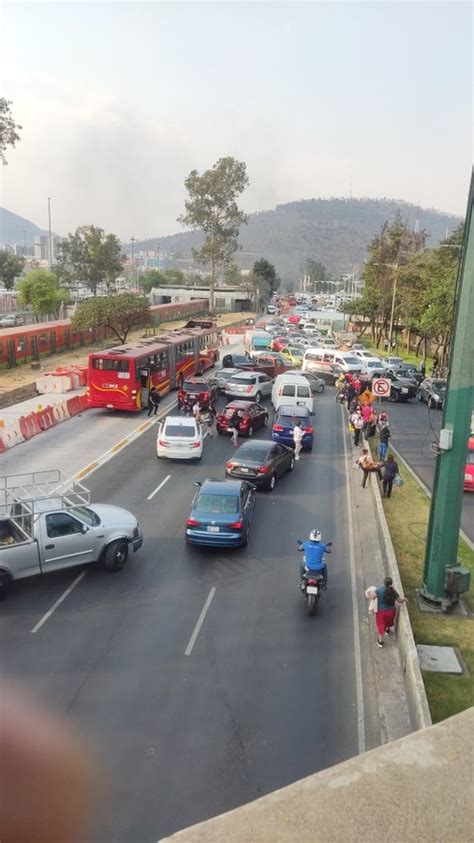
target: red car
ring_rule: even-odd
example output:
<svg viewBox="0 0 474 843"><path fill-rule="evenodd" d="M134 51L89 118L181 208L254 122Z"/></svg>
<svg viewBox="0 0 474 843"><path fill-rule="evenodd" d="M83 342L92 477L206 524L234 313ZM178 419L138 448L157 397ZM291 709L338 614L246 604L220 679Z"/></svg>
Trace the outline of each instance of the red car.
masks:
<svg viewBox="0 0 474 843"><path fill-rule="evenodd" d="M301 320L301 316L300 316L296 314L293 314L288 317L288 322L292 324L298 325Z"/></svg>
<svg viewBox="0 0 474 843"><path fill-rule="evenodd" d="M238 400L234 400L229 403L222 412L217 415L216 424L218 433L228 433L233 431L228 423L236 410L240 416L239 429L240 435L252 436L254 430L267 424L268 420L268 412L266 408L260 404L255 402Z"/></svg>
<svg viewBox="0 0 474 843"><path fill-rule="evenodd" d="M468 443L468 451L467 455L464 479L464 491L469 491L474 492L474 435L470 437Z"/></svg>
<svg viewBox="0 0 474 843"><path fill-rule="evenodd" d="M178 406L181 409L185 403L192 406L198 399L202 408L208 408L210 403L215 401L218 395L218 386L212 374L187 378L178 391Z"/></svg>
<svg viewBox="0 0 474 843"><path fill-rule="evenodd" d="M283 348L290 346L290 341L289 337L285 336L280 336L275 338L274 338L271 344L272 350L277 352L281 352Z"/></svg>

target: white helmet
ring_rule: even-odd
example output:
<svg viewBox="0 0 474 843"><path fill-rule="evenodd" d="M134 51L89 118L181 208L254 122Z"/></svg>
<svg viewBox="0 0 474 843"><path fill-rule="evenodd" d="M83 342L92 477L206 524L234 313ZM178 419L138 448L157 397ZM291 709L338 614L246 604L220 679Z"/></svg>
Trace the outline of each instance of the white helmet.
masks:
<svg viewBox="0 0 474 843"><path fill-rule="evenodd" d="M320 531L315 529L316 530L312 530L309 536L310 541L320 542L321 540L321 533Z"/></svg>

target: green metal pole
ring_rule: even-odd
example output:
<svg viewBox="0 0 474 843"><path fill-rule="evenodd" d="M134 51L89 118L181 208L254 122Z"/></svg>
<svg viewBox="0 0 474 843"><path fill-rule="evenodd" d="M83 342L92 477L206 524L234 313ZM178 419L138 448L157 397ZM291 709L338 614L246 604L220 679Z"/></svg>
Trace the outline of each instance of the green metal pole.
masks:
<svg viewBox="0 0 474 843"><path fill-rule="evenodd" d="M442 451L437 457L430 511L423 580L422 597L440 603L445 595L446 568L456 565L463 496L463 485L474 392L474 217L473 212L474 190L474 176L472 175L467 209L463 244L458 275L457 288L451 347L451 362L444 408L442 428L453 431L452 449Z"/></svg>

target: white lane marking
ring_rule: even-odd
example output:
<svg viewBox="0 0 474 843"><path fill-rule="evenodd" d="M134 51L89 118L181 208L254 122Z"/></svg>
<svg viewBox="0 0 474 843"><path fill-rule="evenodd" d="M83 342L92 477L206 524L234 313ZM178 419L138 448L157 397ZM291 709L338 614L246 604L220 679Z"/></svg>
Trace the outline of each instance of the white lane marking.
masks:
<svg viewBox="0 0 474 843"><path fill-rule="evenodd" d="M172 475L167 475L161 482L153 491L147 498L147 500L151 500L160 489L167 483L171 476Z"/></svg>
<svg viewBox="0 0 474 843"><path fill-rule="evenodd" d="M190 656L191 654L198 635L214 596L216 591L216 587L212 587L207 598L194 629L192 633L185 651L185 656Z"/></svg>
<svg viewBox="0 0 474 843"><path fill-rule="evenodd" d="M42 617L31 631L32 634L37 633L52 615L54 612L62 603L85 576L87 572L85 569L72 583L51 607Z"/></svg>
<svg viewBox="0 0 474 843"><path fill-rule="evenodd" d="M343 408L340 404L342 423L342 429L347 478L346 487L346 496L348 520L350 571L352 596L353 618L354 653L356 689L358 732L358 750L360 755L366 751L365 732L364 704L362 671L359 620L358 601L353 532L353 523L350 481L350 467L345 428L345 418Z"/></svg>

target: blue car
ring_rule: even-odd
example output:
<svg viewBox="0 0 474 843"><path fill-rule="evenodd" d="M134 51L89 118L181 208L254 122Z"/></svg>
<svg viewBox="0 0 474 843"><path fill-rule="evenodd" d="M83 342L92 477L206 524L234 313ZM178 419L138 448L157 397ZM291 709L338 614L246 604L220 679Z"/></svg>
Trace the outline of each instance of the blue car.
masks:
<svg viewBox="0 0 474 843"><path fill-rule="evenodd" d="M289 405L281 405L276 412L272 429L272 439L277 442L294 448L293 428L297 421L304 432L302 442L302 448L309 451L312 450L314 439L314 430L312 420L312 415L308 408L303 406Z"/></svg>
<svg viewBox="0 0 474 843"><path fill-rule="evenodd" d="M255 489L251 483L238 480L226 481L206 480L201 483L193 501L191 512L186 521L185 535L186 541L191 544L222 547L247 546L255 504Z"/></svg>

